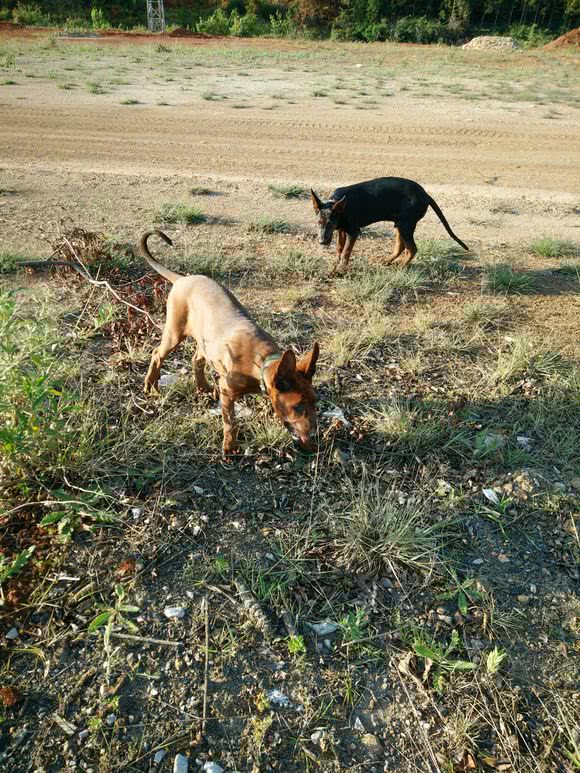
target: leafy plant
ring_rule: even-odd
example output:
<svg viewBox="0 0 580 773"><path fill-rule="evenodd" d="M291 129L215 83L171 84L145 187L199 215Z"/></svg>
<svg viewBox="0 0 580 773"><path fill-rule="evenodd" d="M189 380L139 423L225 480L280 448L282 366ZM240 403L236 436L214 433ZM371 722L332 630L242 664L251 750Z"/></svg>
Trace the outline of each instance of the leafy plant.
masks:
<svg viewBox="0 0 580 773"><path fill-rule="evenodd" d="M112 648L111 647L111 637L113 629L116 625L127 630L133 634L138 634L138 627L129 619L124 615L127 613L135 613L139 611L139 607L131 605L125 603L126 592L121 584L114 585L114 592L115 598L113 606L98 605L103 610L90 623L87 629L89 633L95 632L100 628L104 627L104 635L103 640L106 658L105 657L106 677L108 683L110 677Z"/></svg>
<svg viewBox="0 0 580 773"><path fill-rule="evenodd" d="M494 649L488 653L486 660L486 667L488 674L493 674L497 673L500 669L504 660L507 656L507 653L497 648L499 647L494 647Z"/></svg>
<svg viewBox="0 0 580 773"><path fill-rule="evenodd" d="M75 530L79 528L85 528L92 531L96 525L111 525L117 521L116 516L109 512L97 508L96 504L103 498L99 492L83 493L73 500L63 489L51 492L56 497L55 504L57 508L44 517L39 524L43 527L56 526L60 540L66 542L70 540Z"/></svg>
<svg viewBox="0 0 580 773"><path fill-rule="evenodd" d="M366 635L366 629L368 625L368 617L366 611L361 607L356 607L355 611L349 611L348 614L339 620L338 624L341 630L344 643L350 644L354 644L363 639Z"/></svg>
<svg viewBox="0 0 580 773"><path fill-rule="evenodd" d="M468 614L469 604L473 604L477 599L481 598L481 594L477 588L478 582L476 578L469 578L462 581L459 579L455 570L451 568L450 572L454 585L453 589L437 595L437 599L446 600L456 599L458 611L464 616Z"/></svg>
<svg viewBox="0 0 580 773"><path fill-rule="evenodd" d="M0 586L20 572L29 560L35 550L35 546L31 545L26 549L18 554L10 561L4 554L0 553Z"/></svg>
<svg viewBox="0 0 580 773"><path fill-rule="evenodd" d="M442 691L444 684L444 675L458 671L470 671L476 669L476 664L465 660L449 657L460 649L460 641L458 632L453 629L449 644L445 646L433 640L428 643L424 638L416 637L413 643L413 652L426 661L426 670L428 674L434 666L433 681L434 686L438 693Z"/></svg>
<svg viewBox="0 0 580 773"><path fill-rule="evenodd" d="M306 654L306 647L303 635L293 635L288 638L287 643L288 651L290 655L297 656L301 656Z"/></svg>

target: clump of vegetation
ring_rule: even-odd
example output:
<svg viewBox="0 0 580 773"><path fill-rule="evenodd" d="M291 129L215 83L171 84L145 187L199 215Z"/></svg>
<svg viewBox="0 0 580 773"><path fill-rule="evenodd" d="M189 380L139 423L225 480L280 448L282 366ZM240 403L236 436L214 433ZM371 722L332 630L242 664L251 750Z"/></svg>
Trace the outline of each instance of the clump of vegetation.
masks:
<svg viewBox="0 0 580 773"><path fill-rule="evenodd" d="M425 274L419 269L412 267L405 268L401 267L395 267L384 270L377 270L356 274L344 281L339 290L341 296L348 302L359 303L369 301L380 304L385 304L397 298L404 298L408 296L415 296L427 287L428 283Z"/></svg>
<svg viewBox="0 0 580 773"><path fill-rule="evenodd" d="M330 514L333 510L329 505L328 516L336 547L336 558L340 565L351 571L367 574L384 574L386 570L396 576L402 567L424 573L433 571L438 560L443 530L441 523L434 525L428 523L424 507L415 501L407 501L402 504L395 491L382 491L378 483L366 479L356 486L352 484L349 488L346 502L341 503L339 514Z"/></svg>
<svg viewBox="0 0 580 773"><path fill-rule="evenodd" d="M268 187L273 194L277 196L289 199L294 198L302 198L308 195L308 191L304 187L295 184L285 185L269 184Z"/></svg>
<svg viewBox="0 0 580 773"><path fill-rule="evenodd" d="M534 277L529 273L515 270L510 264L502 263L498 263L484 267L483 287L492 293L521 294L534 292L535 288L535 284Z"/></svg>
<svg viewBox="0 0 580 773"><path fill-rule="evenodd" d="M530 245L530 251L532 254L544 257L559 258L578 257L580 254L580 245L572 241L566 240L560 240L553 237L543 237Z"/></svg>
<svg viewBox="0 0 580 773"><path fill-rule="evenodd" d="M278 219L274 219L265 217L261 217L255 221L251 222L248 227L249 230L267 234L282 233L286 233L290 232L291 228L290 224L286 221Z"/></svg>
<svg viewBox="0 0 580 773"><path fill-rule="evenodd" d="M483 329L493 329L501 326L510 320L514 312L512 307L506 300L498 300L496 301L477 301L471 302L465 305L462 310L463 316L466 321L477 325Z"/></svg>
<svg viewBox="0 0 580 773"><path fill-rule="evenodd" d="M209 196L213 194L212 190L204 186L199 185L195 185L190 188L190 193L195 196Z"/></svg>
<svg viewBox="0 0 580 773"><path fill-rule="evenodd" d="M161 205L156 214L158 220L163 223L170 224L177 224L194 225L206 222L207 218L201 209L181 203L165 203Z"/></svg>
<svg viewBox="0 0 580 773"><path fill-rule="evenodd" d="M135 105L140 104L140 100L133 98L125 98L120 101L121 106L122 105Z"/></svg>

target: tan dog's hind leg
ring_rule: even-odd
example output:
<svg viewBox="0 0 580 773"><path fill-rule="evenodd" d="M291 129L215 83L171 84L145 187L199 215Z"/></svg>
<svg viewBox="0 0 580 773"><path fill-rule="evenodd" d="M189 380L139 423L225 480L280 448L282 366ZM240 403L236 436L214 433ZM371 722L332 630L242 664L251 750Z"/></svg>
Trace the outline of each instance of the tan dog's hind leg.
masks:
<svg viewBox="0 0 580 773"><path fill-rule="evenodd" d="M405 248L405 245L401 237L399 229L395 226L395 242L392 253L386 261L384 261L385 265L389 265L400 256Z"/></svg>
<svg viewBox="0 0 580 773"><path fill-rule="evenodd" d="M198 348L192 360L195 384L198 391L204 393L212 393L213 391L206 378L205 369L205 358Z"/></svg>
<svg viewBox="0 0 580 773"><path fill-rule="evenodd" d="M224 434L223 441L223 454L225 455L237 453L237 429L235 423L235 401L231 394L226 382L220 378L219 390L220 388L220 398L222 411L223 429Z"/></svg>
<svg viewBox="0 0 580 773"><path fill-rule="evenodd" d="M167 317L160 344L158 348L154 350L151 360L148 372L145 379L144 390L147 393L156 389L160 374L161 367L163 362L169 354L175 350L180 343L184 340L185 336L175 323L175 316L171 311L171 307L168 303Z"/></svg>

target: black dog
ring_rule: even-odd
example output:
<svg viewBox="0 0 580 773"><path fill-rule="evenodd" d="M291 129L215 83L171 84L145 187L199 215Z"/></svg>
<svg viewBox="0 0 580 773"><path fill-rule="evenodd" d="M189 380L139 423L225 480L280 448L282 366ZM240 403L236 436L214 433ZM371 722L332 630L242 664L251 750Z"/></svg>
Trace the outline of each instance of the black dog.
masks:
<svg viewBox="0 0 580 773"><path fill-rule="evenodd" d="M324 245L330 245L334 229L338 230L337 258L331 276L339 270L346 271L351 253L362 227L380 221L393 221L396 233L396 240L392 255L385 261L388 266L406 250L407 256L402 265L408 265L416 255L417 249L413 236L418 221L423 218L430 205L451 237L465 249L469 249L453 232L438 205L417 182L403 178L383 177L333 190L328 201L323 203L312 189L311 196L315 211L318 215L319 242Z"/></svg>

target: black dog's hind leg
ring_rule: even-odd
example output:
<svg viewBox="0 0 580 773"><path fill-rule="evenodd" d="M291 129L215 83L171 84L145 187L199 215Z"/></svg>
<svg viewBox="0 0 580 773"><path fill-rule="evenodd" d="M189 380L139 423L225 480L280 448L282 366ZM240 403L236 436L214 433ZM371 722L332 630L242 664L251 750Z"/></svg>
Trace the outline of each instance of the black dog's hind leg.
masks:
<svg viewBox="0 0 580 773"><path fill-rule="evenodd" d="M401 265L406 266L410 264L414 258L417 252L417 247L414 238L414 233L416 226L416 222L414 223L410 223L400 224L399 229L400 235L405 247L406 253L406 258Z"/></svg>
<svg viewBox="0 0 580 773"><path fill-rule="evenodd" d="M395 226L395 243L391 255L384 261L385 265L389 265L395 260L399 257L405 248L405 245L401 237L400 231L398 226Z"/></svg>

